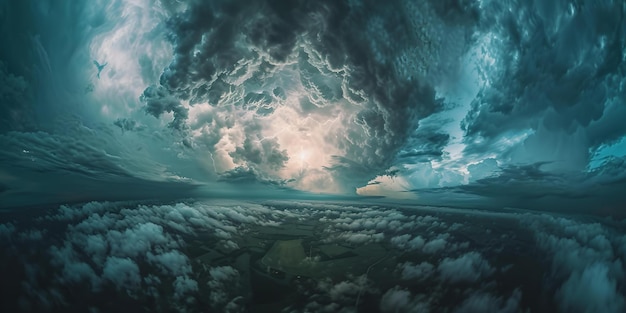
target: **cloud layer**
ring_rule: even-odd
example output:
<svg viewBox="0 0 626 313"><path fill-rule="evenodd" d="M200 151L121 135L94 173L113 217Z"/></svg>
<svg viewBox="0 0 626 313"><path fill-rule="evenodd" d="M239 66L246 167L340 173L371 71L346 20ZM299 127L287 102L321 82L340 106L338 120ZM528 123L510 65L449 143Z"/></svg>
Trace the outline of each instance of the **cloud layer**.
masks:
<svg viewBox="0 0 626 313"><path fill-rule="evenodd" d="M3 276L2 287L14 294L3 294L2 308L25 311L54 311L62 309L89 309L116 310L121 303L128 308L148 305L152 311L205 311L243 312L260 308L271 303L288 312L350 312L370 307L385 312L478 312L552 311L557 312L622 312L626 306L624 290L626 238L621 230L625 222L606 219L511 212L472 211L423 207L401 208L315 202L275 202L263 204L229 201L161 204L93 202L82 205L63 205L42 216L5 221L0 226ZM310 245L306 256L289 258L291 266L306 272L285 281L291 287L284 290L265 281L250 280L250 272L259 269L250 257L251 251L269 251L280 240ZM100 300L111 294L122 300L111 303ZM293 240L294 233L300 234L301 239Z"/></svg>

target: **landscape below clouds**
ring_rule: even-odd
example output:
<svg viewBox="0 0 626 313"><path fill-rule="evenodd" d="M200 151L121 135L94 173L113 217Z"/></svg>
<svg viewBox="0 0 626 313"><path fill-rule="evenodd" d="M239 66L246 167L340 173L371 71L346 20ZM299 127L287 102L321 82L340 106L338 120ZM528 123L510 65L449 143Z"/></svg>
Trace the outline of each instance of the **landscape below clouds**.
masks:
<svg viewBox="0 0 626 313"><path fill-rule="evenodd" d="M3 310L31 312L63 310L67 312L131 310L147 311L300 312L354 312L358 311L405 312L622 312L626 307L624 285L626 238L623 221L536 213L480 211L429 207L392 207L345 203L277 201L261 203L224 200L162 204L119 202L98 202L48 209L35 219L25 214L14 214L13 219L0 225L3 255Z"/></svg>

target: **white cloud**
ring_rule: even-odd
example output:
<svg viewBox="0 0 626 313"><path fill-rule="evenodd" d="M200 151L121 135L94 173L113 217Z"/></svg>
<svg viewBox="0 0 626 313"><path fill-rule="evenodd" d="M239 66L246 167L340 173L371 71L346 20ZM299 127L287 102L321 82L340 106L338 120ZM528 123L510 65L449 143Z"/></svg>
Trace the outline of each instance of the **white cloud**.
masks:
<svg viewBox="0 0 626 313"><path fill-rule="evenodd" d="M76 283L86 281L91 284L92 290L97 291L100 286L100 279L96 274L93 268L83 261L79 260L78 256L72 246L69 242L65 242L63 246L60 247L52 246L49 251L52 257L51 262L52 264L61 268L61 271L58 279L63 282Z"/></svg>
<svg viewBox="0 0 626 313"><path fill-rule="evenodd" d="M117 256L136 257L141 254L142 255L151 250L155 246L171 244L171 239L167 238L163 231L163 227L152 223L145 223L134 226L135 227L121 231L112 230L107 233L107 238L111 246L111 254Z"/></svg>
<svg viewBox="0 0 626 313"><path fill-rule="evenodd" d="M177 250L172 250L154 255L154 253L148 252L146 256L148 261L156 265L165 273L173 276L177 276L191 273L192 270L188 257Z"/></svg>
<svg viewBox="0 0 626 313"><path fill-rule="evenodd" d="M329 278L321 279L317 284L314 289L305 291L304 295L309 299L304 308L296 309L292 308L292 312L308 311L311 312L356 312L356 305L360 305L365 297L370 297L380 293L369 279L364 275L358 276L349 276L344 280L337 282Z"/></svg>
<svg viewBox="0 0 626 313"><path fill-rule="evenodd" d="M626 308L624 296L619 291L616 277L609 276L609 269L606 264L594 263L580 272L574 272L563 284L557 292L556 297L560 305L560 309L564 312L588 313L589 312L601 312L614 313L623 312Z"/></svg>
<svg viewBox="0 0 626 313"><path fill-rule="evenodd" d="M84 218L91 215L95 213L100 213L106 211L104 210L115 208L116 203L112 202L96 202L95 201L86 203L79 207L72 206L68 205L61 205L58 210L58 213L49 218L53 220L64 221L76 220L80 218Z"/></svg>
<svg viewBox="0 0 626 313"><path fill-rule="evenodd" d="M208 284L213 287L238 277L240 273L236 269L230 266L222 266L218 267L214 267L209 270L209 273L212 279Z"/></svg>
<svg viewBox="0 0 626 313"><path fill-rule="evenodd" d="M421 295L414 296L407 290L397 286L388 290L382 297L380 303L380 308L381 312L390 313L426 313L431 312L430 304L428 302L425 296Z"/></svg>
<svg viewBox="0 0 626 313"><path fill-rule="evenodd" d="M486 259L484 259L480 253L472 251L464 254L456 258L446 258L441 261L437 268L438 271L442 280L454 283L461 282L468 282L472 283L484 278L492 274L494 270Z"/></svg>
<svg viewBox="0 0 626 313"><path fill-rule="evenodd" d="M479 312L502 313L516 313L521 311L519 306L522 295L521 290L517 289L513 291L511 296L505 299L501 297L497 297L491 294L483 292L476 292L471 294L459 307L454 310L454 313L472 313Z"/></svg>
<svg viewBox="0 0 626 313"><path fill-rule="evenodd" d="M185 295L198 291L198 285L196 281L192 279L187 276L178 276L173 283L173 285L175 292L175 297L177 298L181 298Z"/></svg>
<svg viewBox="0 0 626 313"><path fill-rule="evenodd" d="M491 289L500 284L494 263L478 251L467 251L469 243L458 243L453 237L461 237L470 227L459 229L458 225L438 217L377 206L341 206L322 203L275 203L267 206L237 202L203 202L171 205L149 205L115 204L108 208L91 203L90 207L99 209L86 215L78 213L83 206L74 206L52 213L58 219L73 217L65 231L63 241L47 250L55 273L53 286L63 286L72 283L90 284L94 292L102 290L103 284L111 284L123 291L130 290L133 294L165 299L177 307L191 306L196 295L206 292L212 311L234 311L245 308L246 296L241 298L242 279L248 275L231 266L205 266L204 273L197 273L185 251L185 237L202 231L216 239L217 247L227 246L237 250L239 239L251 230L250 226L278 223L298 223L310 220L324 224L324 234L320 237L357 245L374 242L418 253L405 253L407 257L420 256L427 259L401 259L393 274L401 279L401 286L384 291L380 311L410 312L415 308L428 309L446 297L441 290L466 287L471 289L459 290L465 298L458 308L459 312L470 312L482 308L488 311L508 312L519 304L517 292L507 298ZM552 286L555 302L563 312L584 312L601 308L613 313L625 307L621 283L624 277L623 258L626 237L603 224L582 222L545 215L497 213L498 216L521 218L522 226L534 232L538 246L547 258L541 261L551 265L546 277L546 285ZM292 306L289 310L331 312L353 310L360 290L362 297L380 297L381 293L363 276L339 281L324 280L302 295L307 298L300 307ZM432 283L434 292L427 297L410 293L412 286L423 284L425 279ZM496 230L491 234L497 245L509 240L510 236L501 236ZM425 208L425 212L448 210L443 208ZM219 232L232 239L220 241ZM515 265L505 276L519 268ZM163 290L174 291L163 295ZM17 236L23 232L12 231ZM482 212L480 216L492 216Z"/></svg>
<svg viewBox="0 0 626 313"><path fill-rule="evenodd" d="M430 263L424 261L424 262L417 264L411 262L407 262L398 264L397 269L400 271L402 280L422 280L427 278L433 275L435 267Z"/></svg>
<svg viewBox="0 0 626 313"><path fill-rule="evenodd" d="M423 246L423 251L426 253L430 254L434 254L438 252L443 250L446 247L447 243L446 239L442 238L437 238L430 241Z"/></svg>
<svg viewBox="0 0 626 313"><path fill-rule="evenodd" d="M214 267L209 270L210 279L207 284L210 289L209 301L211 306L214 310L221 310L239 296L237 294L238 285L239 287L240 274L236 269L230 266L221 266L217 267Z"/></svg>
<svg viewBox="0 0 626 313"><path fill-rule="evenodd" d="M103 278L110 281L119 289L138 289L141 284L141 278L138 265L134 261L129 258L122 258L111 256L106 259L103 269Z"/></svg>
<svg viewBox="0 0 626 313"><path fill-rule="evenodd" d="M551 262L551 273L550 278L558 287L555 296L561 312L622 312L626 307L626 299L619 286L619 282L624 280L624 260L613 250L616 246L619 254L620 245L624 240L624 236L599 223L587 223L561 217L555 217L543 214L538 216L532 215L525 215L524 220L535 233L535 237L539 246L547 253L547 257Z"/></svg>
<svg viewBox="0 0 626 313"><path fill-rule="evenodd" d="M43 230L31 229L30 230L24 231L19 233L19 237L21 240L28 241L37 241L42 240L46 231L47 230Z"/></svg>
<svg viewBox="0 0 626 313"><path fill-rule="evenodd" d="M4 239L9 239L15 231L16 230L15 225L14 225L11 223L3 223L5 224L0 224L0 237Z"/></svg>
<svg viewBox="0 0 626 313"><path fill-rule="evenodd" d="M342 301L346 299L352 299L358 294L360 287L357 283L349 281L343 281L331 287L328 293L332 301Z"/></svg>
<svg viewBox="0 0 626 313"><path fill-rule="evenodd" d="M89 255L90 255L94 263L102 266L105 260L106 256L108 252L109 244L103 235L99 234L92 235L87 235L85 238L85 243L83 247L83 251Z"/></svg>

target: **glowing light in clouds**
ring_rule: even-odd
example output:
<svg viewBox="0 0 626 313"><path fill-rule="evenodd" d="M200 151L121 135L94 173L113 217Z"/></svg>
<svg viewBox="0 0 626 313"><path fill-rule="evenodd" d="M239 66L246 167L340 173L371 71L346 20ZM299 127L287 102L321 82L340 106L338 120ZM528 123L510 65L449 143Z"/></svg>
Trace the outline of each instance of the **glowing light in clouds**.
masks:
<svg viewBox="0 0 626 313"><path fill-rule="evenodd" d="M77 120L82 130L106 129L108 137L93 147L111 161L124 160L129 176L161 181L180 180L204 183L244 181L325 193L351 193L405 197L409 190L458 186L541 163L541 171L578 172L599 168L624 155L623 100L623 46L621 28L580 26L615 23L619 18L606 5L593 3L583 10L566 5L560 12L537 6L542 24L529 19L527 3L469 2L452 9L433 2L396 1L392 4L321 1L275 6L275 2L193 2L132 0L76 4L77 20L66 19L67 12L46 4L37 7L48 26L53 21L67 21L62 27L82 25L71 40L41 30L31 40L42 79L44 105L36 113ZM501 21L510 19L515 27L502 27ZM76 133L57 131L61 136L78 137ZM536 41L532 34L545 34L544 41ZM59 65L71 53L66 69ZM516 10L524 14L508 16ZM77 47L63 50L71 43Z"/></svg>

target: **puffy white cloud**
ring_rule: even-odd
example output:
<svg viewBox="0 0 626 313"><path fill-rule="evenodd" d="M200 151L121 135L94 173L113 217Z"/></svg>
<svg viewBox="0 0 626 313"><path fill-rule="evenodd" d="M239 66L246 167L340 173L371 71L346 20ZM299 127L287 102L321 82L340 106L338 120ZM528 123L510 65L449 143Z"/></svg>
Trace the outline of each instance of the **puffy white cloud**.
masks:
<svg viewBox="0 0 626 313"><path fill-rule="evenodd" d="M364 275L359 276L350 276L338 282L328 278L321 279L312 290L305 291L304 295L309 301L302 307L296 305L289 308L290 312L312 311L315 312L355 312L365 297L377 296L379 292L369 279Z"/></svg>
<svg viewBox="0 0 626 313"><path fill-rule="evenodd" d="M173 285L173 286L175 290L175 297L178 298L182 298L184 295L198 291L198 285L196 281L192 279L187 276L179 276L174 280Z"/></svg>
<svg viewBox="0 0 626 313"><path fill-rule="evenodd" d="M133 297L149 297L166 301L174 308L182 310L193 307L199 295L205 295L214 311L244 311L250 296L242 291L247 288L248 273L242 270L238 261L232 265L192 262L185 246L188 238L209 236L220 254L246 245L244 237L259 226L315 222L322 232L317 241L329 240L336 244L359 246L373 242L390 256L365 275L338 279L321 279L316 283L304 280L295 291L303 301L293 305L285 311L349 312L358 309L367 301L380 299L380 311L443 310L465 312L479 311L516 312L521 304L521 292L507 289L501 280L515 277L522 268L515 260L504 260L504 264L514 264L496 272L503 264L501 258L486 259L492 254L488 247L507 253L527 253L538 262L549 265L543 277L544 290L530 291L530 299L540 294L554 299L554 304L563 312L604 310L616 312L624 308L623 280L626 237L620 230L622 222L590 218L566 218L554 215L524 214L515 211L499 212L461 210L437 207L390 208L382 205L310 203L272 201L262 205L235 201L208 201L159 205L107 203L65 206L23 228L3 223L11 234L6 243L35 228L46 234L54 227L62 226L60 236L32 243L45 247L39 255L49 256L49 272L29 271L28 282L35 289L42 289L38 282L50 278L49 287L89 286L96 296L103 287L113 286ZM492 231L476 233L474 221L486 221ZM390 272L389 280L371 280L386 272ZM531 253L520 249L528 246L538 247ZM433 290L427 295L420 295L426 287ZM530 309L542 309L542 305L529 305ZM427 249L430 242L437 249ZM535 238L525 236L527 230Z"/></svg>
<svg viewBox="0 0 626 313"><path fill-rule="evenodd" d="M383 295L380 302L380 308L381 312L389 312L424 313L431 312L431 308L427 298L422 295L413 296L410 291L408 291L397 286L388 290Z"/></svg>
<svg viewBox="0 0 626 313"><path fill-rule="evenodd" d="M328 292L329 296L332 301L343 301L347 299L351 299L355 297L360 291L362 287L358 284L354 282L350 281L343 281L339 283L332 286Z"/></svg>
<svg viewBox="0 0 626 313"><path fill-rule="evenodd" d="M574 272L563 284L557 292L556 296L559 302L560 308L563 312L623 312L626 307L626 302L623 294L618 290L616 277L609 276L609 269L606 264L594 263L580 272Z"/></svg>
<svg viewBox="0 0 626 313"><path fill-rule="evenodd" d="M0 236L6 239L10 238L12 235L16 230L15 225L12 224L14 223L3 223L5 224L0 224Z"/></svg>
<svg viewBox="0 0 626 313"><path fill-rule="evenodd" d="M52 246L49 251L52 257L51 261L52 265L58 266L61 270L57 278L62 282L76 283L85 281L91 283L92 290L97 291L100 287L101 280L92 267L84 261L80 260L78 255L69 242L65 242L63 246L60 247Z"/></svg>
<svg viewBox="0 0 626 313"><path fill-rule="evenodd" d="M548 258L551 262L551 282L558 286L555 295L559 308L562 312L592 312L596 311L615 312L623 311L626 306L626 298L619 286L619 282L624 280L624 259L614 249L619 250L625 236L599 223L588 223L562 217L556 217L544 214L539 216L525 216L525 222L534 230L538 245L548 254Z"/></svg>
<svg viewBox="0 0 626 313"><path fill-rule="evenodd" d="M436 238L432 240L423 245L423 251L426 253L433 254L443 250L446 246L447 242L445 238Z"/></svg>
<svg viewBox="0 0 626 313"><path fill-rule="evenodd" d="M155 254L148 252L146 256L148 261L153 264L156 264L164 272L174 276L177 276L191 273L192 270L188 257L177 250L172 250L161 253Z"/></svg>
<svg viewBox="0 0 626 313"><path fill-rule="evenodd" d="M90 255L92 260L95 264L102 265L104 261L109 250L109 244L103 235L99 234L92 235L87 235L84 242L83 251L89 255Z"/></svg>
<svg viewBox="0 0 626 313"><path fill-rule="evenodd" d="M111 256L106 259L102 272L103 276L102 277L110 281L119 289L125 288L126 289L136 289L140 288L141 282L141 278L138 265L134 261L129 258L123 258Z"/></svg>
<svg viewBox="0 0 626 313"><path fill-rule="evenodd" d="M418 235L413 238L408 234L396 236L390 239L391 243L395 245L401 249L418 250L423 248L425 241L422 237Z"/></svg>
<svg viewBox="0 0 626 313"><path fill-rule="evenodd" d="M434 274L435 266L428 262L425 261L418 264L413 263L409 262L398 264L397 268L400 272L401 278L404 280L422 280L428 278Z"/></svg>
<svg viewBox="0 0 626 313"><path fill-rule="evenodd" d="M485 278L490 275L495 271L486 259L478 252L472 251L473 252L468 252L456 258L445 258L436 266L442 280L453 283L466 282L472 283Z"/></svg>
<svg viewBox="0 0 626 313"><path fill-rule="evenodd" d="M211 307L216 310L219 310L227 306L228 306L234 300L239 297L236 293L240 278L240 273L234 268L230 266L221 266L217 267L213 267L209 269L210 280L207 283L210 289L210 293L209 298Z"/></svg>
<svg viewBox="0 0 626 313"><path fill-rule="evenodd" d="M110 245L112 255L118 256L137 257L138 255L142 255L151 250L155 246L170 244L171 239L167 238L163 232L162 226L151 223L144 223L124 230L123 231L111 230L107 232L107 238Z"/></svg>
<svg viewBox="0 0 626 313"><path fill-rule="evenodd" d="M26 231L20 232L18 237L22 240L29 241L37 241L43 239L44 233L45 235L46 230L31 229Z"/></svg>
<svg viewBox="0 0 626 313"><path fill-rule="evenodd" d="M452 312L457 313L487 312L500 313L516 313L521 311L519 307L522 295L521 290L515 289L509 298L498 297L488 293L478 292L473 293L457 308Z"/></svg>

